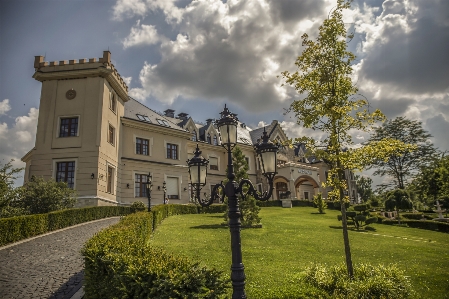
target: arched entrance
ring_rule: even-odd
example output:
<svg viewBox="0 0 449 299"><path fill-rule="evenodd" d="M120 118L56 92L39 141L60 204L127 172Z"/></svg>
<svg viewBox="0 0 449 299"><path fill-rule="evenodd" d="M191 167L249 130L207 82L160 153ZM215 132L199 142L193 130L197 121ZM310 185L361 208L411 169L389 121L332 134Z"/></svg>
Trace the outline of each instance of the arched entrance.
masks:
<svg viewBox="0 0 449 299"><path fill-rule="evenodd" d="M319 192L319 186L317 182L311 177L307 175L303 175L299 177L298 177L295 182L295 187L296 197L300 200L312 200L314 195L318 194Z"/></svg>
<svg viewBox="0 0 449 299"><path fill-rule="evenodd" d="M278 200L279 200L283 198L287 198L291 196L288 195L291 193L288 189L288 181L285 177L279 176L274 179L274 183L275 191L274 189L275 199Z"/></svg>

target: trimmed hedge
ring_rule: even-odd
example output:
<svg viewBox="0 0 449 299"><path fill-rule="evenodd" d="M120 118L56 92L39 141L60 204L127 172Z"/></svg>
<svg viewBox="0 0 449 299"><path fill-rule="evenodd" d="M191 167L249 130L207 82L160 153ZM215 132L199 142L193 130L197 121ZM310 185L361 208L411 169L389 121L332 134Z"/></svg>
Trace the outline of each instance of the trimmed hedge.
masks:
<svg viewBox="0 0 449 299"><path fill-rule="evenodd" d="M143 212L129 215L117 224L97 234L86 243L82 251L85 261L85 273L84 282L85 298L93 299L112 298L222 298L226 292L229 284L220 271L208 269L185 258L169 254L160 249L151 246L150 237L154 229L160 224L162 220L172 215L198 213L198 207L194 205L160 205L152 208L151 213Z"/></svg>
<svg viewBox="0 0 449 299"><path fill-rule="evenodd" d="M314 207L314 205L313 201L303 200L292 200L292 207Z"/></svg>
<svg viewBox="0 0 449 299"><path fill-rule="evenodd" d="M201 214L208 213L223 213L227 210L227 206L224 204L213 204L207 207L198 206L198 213L203 213Z"/></svg>
<svg viewBox="0 0 449 299"><path fill-rule="evenodd" d="M415 228L419 228L428 230L432 230L442 232L449 233L449 223L430 220L415 220L401 219L401 224L405 224L410 227ZM398 221L396 220L387 219L383 219L381 223L384 224L391 225L398 224Z"/></svg>
<svg viewBox="0 0 449 299"><path fill-rule="evenodd" d="M420 220L424 218L427 220L431 220L436 217L433 217L429 215L425 215L422 213L400 213L401 220L403 218L405 218L415 220Z"/></svg>
<svg viewBox="0 0 449 299"><path fill-rule="evenodd" d="M90 221L110 217L130 214L132 210L128 207L118 206L104 206L102 207L94 207L74 209L70 209L52 212L45 214L37 214L5 218L0 218L0 246L19 241L28 238L59 229Z"/></svg>
<svg viewBox="0 0 449 299"><path fill-rule="evenodd" d="M260 207L282 207L282 202L279 200L274 200L262 201L256 200L256 205Z"/></svg>

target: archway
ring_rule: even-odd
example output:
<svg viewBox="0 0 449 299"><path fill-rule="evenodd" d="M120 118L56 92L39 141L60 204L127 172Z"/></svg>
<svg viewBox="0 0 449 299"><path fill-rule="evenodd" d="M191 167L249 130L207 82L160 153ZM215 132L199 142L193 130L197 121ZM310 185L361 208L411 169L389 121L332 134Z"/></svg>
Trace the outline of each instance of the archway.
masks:
<svg viewBox="0 0 449 299"><path fill-rule="evenodd" d="M288 190L288 181L285 177L281 176L276 176L274 180L274 185L275 191L274 189L275 199L277 200L281 200L279 199L284 198L290 194L288 193L292 193Z"/></svg>
<svg viewBox="0 0 449 299"><path fill-rule="evenodd" d="M296 197L301 200L312 200L314 195L318 194L319 190L319 184L311 177L307 175L303 175L299 177L298 177L295 182L295 189Z"/></svg>

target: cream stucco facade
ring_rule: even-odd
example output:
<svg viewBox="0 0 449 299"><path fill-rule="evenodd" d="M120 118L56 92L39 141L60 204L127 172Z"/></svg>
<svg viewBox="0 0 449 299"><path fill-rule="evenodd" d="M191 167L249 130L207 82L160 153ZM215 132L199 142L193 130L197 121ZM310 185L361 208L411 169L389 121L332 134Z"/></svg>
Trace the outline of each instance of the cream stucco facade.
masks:
<svg viewBox="0 0 449 299"><path fill-rule="evenodd" d="M174 114L174 110L168 109L161 115L128 96L128 87L111 62L111 53L104 50L103 57L45 63L42 56L35 57L33 78L42 82L41 96L35 146L21 159L26 163L25 182L34 176L65 181L78 193L78 206L128 205L137 200L148 203L143 184L149 172L153 178L153 190L151 194L151 205L163 204L163 182L167 183L167 195L172 203L188 203L191 197L186 160L192 157L197 143L202 151L202 155L210 161L206 185L201 194L210 194L213 185L225 179L226 161L225 150L220 145L220 137L212 119L207 119L206 124L197 123L185 113ZM319 192L327 193L321 186L320 179L325 178L327 168L323 162L311 162L305 159L302 149L282 149L278 155L279 168L275 181L276 188L272 199L288 196L295 199L310 199ZM238 142L249 163L249 177L262 190L266 188L266 182L261 174L253 146L262 135L263 128L251 129L239 122L238 133ZM265 128L272 141L285 141L287 137L276 120ZM356 195L354 182L349 182L350 194Z"/></svg>

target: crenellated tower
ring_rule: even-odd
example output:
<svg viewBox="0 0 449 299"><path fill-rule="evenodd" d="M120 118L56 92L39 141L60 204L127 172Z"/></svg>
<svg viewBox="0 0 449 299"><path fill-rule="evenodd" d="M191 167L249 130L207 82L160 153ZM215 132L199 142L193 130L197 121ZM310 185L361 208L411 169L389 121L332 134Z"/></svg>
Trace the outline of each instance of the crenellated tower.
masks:
<svg viewBox="0 0 449 299"><path fill-rule="evenodd" d="M35 72L33 78L42 83L38 122L35 147L21 159L26 163L25 182L35 175L46 179L53 178L58 181L65 181L78 192L79 206L113 205L119 202L118 193L120 166L119 167L120 119L124 114L124 103L129 100L128 95L128 87L114 66L111 62L111 55L110 51L103 51L103 57L99 58L45 62L43 56L36 56L34 63Z"/></svg>

